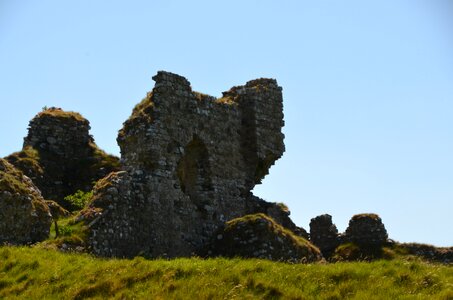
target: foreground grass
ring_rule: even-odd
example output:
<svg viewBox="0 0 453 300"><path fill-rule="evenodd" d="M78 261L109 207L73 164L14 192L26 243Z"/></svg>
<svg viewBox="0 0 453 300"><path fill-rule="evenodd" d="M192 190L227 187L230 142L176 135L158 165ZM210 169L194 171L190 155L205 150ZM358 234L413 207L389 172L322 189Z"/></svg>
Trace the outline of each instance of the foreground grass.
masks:
<svg viewBox="0 0 453 300"><path fill-rule="evenodd" d="M278 263L260 260L222 259L201 259L147 260L138 257L132 260L101 259L79 254L65 254L50 250L22 247L0 247L0 298L43 299L82 299L86 298L147 299L274 299L341 299L345 298L370 299L453 299L453 267L416 261L407 261L403 260L326 264L314 264L306 265Z"/></svg>

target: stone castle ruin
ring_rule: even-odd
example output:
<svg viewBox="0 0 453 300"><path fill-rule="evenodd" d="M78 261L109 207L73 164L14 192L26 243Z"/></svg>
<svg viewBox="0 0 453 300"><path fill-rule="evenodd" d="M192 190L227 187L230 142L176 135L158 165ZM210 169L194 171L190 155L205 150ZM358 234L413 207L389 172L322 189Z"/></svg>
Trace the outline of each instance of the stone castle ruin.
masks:
<svg viewBox="0 0 453 300"><path fill-rule="evenodd" d="M303 230L296 227L288 217L289 213L276 204L266 202L252 195L251 191L266 175L270 167L284 152L283 135L281 131L283 125L282 92L276 81L271 79L257 79L223 93L223 97L219 99L192 91L190 84L185 78L171 73L159 72L154 78L156 87L135 107L131 116L124 124L117 139L121 149L121 159L124 171L111 174L95 186L93 203L83 212L90 228L89 243L95 253L108 256L132 256L142 253L153 257L164 256L188 256L199 252L216 232L226 221L249 214L264 213L271 216L279 223L303 235Z"/></svg>
<svg viewBox="0 0 453 300"><path fill-rule="evenodd" d="M59 244L58 249L84 251L107 257L165 257L198 256L252 257L295 262L317 261L323 258L335 261L383 257L382 247L395 244L409 253L430 259L445 262L453 262L453 248L437 248L428 245L412 244L396 244L390 240L380 217L374 214L362 214L353 216L345 233L339 233L330 215L325 214L312 219L310 225L310 234L295 225L289 217L289 209L283 204L267 202L253 195L251 191L268 173L269 169L284 152L282 88L272 79L256 79L232 88L219 99L193 91L188 80L178 75L161 71L154 76L155 86L135 108L119 133L117 140L121 150L121 159L107 154L97 147L89 131L89 122L78 113L64 111L58 108L46 108L30 121L28 133L22 150L0 160L0 243L27 244L43 241L49 242L49 232L52 220L56 226L59 217L65 217L82 229L81 235L68 241L77 241L75 245ZM80 211L66 201L66 196L80 190L94 192L87 205ZM75 212L70 218L62 207Z"/></svg>

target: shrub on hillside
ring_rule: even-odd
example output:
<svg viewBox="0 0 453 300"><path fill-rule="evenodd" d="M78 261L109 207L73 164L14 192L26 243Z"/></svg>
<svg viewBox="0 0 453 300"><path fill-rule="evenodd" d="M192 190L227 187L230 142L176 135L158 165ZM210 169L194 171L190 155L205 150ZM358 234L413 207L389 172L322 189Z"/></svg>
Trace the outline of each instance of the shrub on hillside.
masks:
<svg viewBox="0 0 453 300"><path fill-rule="evenodd" d="M78 191L71 195L66 196L64 199L66 202L70 204L71 208L71 210L80 210L84 208L86 204L90 201L93 195L93 191L85 192L78 190Z"/></svg>

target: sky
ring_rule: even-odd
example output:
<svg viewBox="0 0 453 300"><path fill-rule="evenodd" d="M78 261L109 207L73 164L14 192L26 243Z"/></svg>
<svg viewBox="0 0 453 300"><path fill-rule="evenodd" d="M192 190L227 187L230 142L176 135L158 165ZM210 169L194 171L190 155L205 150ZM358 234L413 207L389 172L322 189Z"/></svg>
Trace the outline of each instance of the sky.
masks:
<svg viewBox="0 0 453 300"><path fill-rule="evenodd" d="M194 1L158 0L153 1L29 0L0 0L0 158L21 149L29 121L46 105L79 112L91 122L91 131L97 144L109 153L120 155L115 136L132 109L153 87L152 77L161 69L187 77L194 90L217 96L231 87L259 77L275 78L283 88L285 123L284 127L286 152L254 192L268 201L283 202L290 206L292 221L308 230L310 219L325 212L331 215L340 232L345 230L351 217L358 213L373 212L380 215L391 238L403 242L420 242L443 246L453 246L453 4L450 0L311 1L291 0Z"/></svg>

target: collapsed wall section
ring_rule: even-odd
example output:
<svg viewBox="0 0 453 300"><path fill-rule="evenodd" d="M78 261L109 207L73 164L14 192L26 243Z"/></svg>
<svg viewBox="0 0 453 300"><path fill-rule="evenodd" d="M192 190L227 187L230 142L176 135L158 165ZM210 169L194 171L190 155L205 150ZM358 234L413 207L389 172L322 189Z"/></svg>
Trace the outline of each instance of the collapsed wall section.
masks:
<svg viewBox="0 0 453 300"><path fill-rule="evenodd" d="M44 240L48 237L51 224L51 215L48 207L39 190L28 177L5 160L0 158L0 245L4 243L19 244L29 244Z"/></svg>

